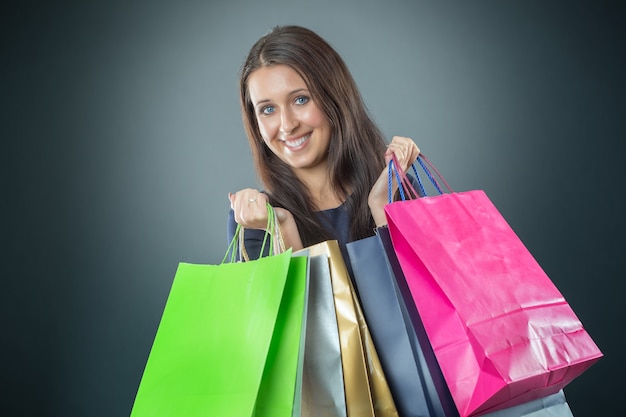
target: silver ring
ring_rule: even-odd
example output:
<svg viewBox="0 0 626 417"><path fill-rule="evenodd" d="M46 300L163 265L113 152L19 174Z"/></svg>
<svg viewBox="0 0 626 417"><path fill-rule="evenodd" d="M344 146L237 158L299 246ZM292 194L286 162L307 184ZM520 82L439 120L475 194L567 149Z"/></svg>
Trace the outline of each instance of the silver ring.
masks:
<svg viewBox="0 0 626 417"><path fill-rule="evenodd" d="M254 199L249 199L248 201L248 205L252 204L250 203L255 203L257 200L256 196Z"/></svg>

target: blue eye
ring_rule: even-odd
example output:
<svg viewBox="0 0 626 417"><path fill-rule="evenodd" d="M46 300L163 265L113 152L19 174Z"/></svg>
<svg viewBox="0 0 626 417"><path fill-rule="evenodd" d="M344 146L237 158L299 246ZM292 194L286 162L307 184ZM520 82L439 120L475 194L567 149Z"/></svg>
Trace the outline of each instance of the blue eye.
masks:
<svg viewBox="0 0 626 417"><path fill-rule="evenodd" d="M299 96L295 99L295 103L299 105L301 105L306 104L309 100L309 98L305 96Z"/></svg>
<svg viewBox="0 0 626 417"><path fill-rule="evenodd" d="M273 113L275 110L274 106L266 106L261 109L261 113L265 115L269 115Z"/></svg>

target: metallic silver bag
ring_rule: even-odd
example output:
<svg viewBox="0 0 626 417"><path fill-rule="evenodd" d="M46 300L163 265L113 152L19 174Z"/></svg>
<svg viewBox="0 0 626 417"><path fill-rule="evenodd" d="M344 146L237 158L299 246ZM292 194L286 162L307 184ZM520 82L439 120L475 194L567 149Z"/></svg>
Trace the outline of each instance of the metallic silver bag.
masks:
<svg viewBox="0 0 626 417"><path fill-rule="evenodd" d="M339 335L328 262L325 256L310 256L309 285L309 294L305 345L302 400L302 417L347 417Z"/></svg>

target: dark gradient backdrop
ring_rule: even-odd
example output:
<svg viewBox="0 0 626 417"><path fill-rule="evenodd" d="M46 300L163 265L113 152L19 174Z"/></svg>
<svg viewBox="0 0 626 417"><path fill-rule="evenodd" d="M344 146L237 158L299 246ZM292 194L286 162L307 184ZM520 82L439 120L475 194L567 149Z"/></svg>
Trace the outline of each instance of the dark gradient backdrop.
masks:
<svg viewBox="0 0 626 417"><path fill-rule="evenodd" d="M342 53L362 89L367 105L387 136L411 135L457 190L484 189L556 283L607 356L566 390L575 416L615 416L623 414L625 283L626 279L624 201L626 118L625 6L621 1L484 1L462 2L376 1L197 1L23 1L0 11L2 179L1 345L1 415L110 417L128 416L178 261L218 263L226 250L225 221L228 206L227 193L256 183L240 119L237 98L237 71L250 45L275 24L295 23L309 26L325 37Z"/></svg>

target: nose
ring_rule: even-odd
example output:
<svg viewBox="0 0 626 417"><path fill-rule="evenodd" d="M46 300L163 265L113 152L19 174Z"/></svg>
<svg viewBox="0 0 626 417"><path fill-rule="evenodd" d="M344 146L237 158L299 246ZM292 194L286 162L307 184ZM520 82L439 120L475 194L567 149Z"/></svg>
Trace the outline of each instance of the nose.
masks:
<svg viewBox="0 0 626 417"><path fill-rule="evenodd" d="M296 116L291 109L287 109L281 112L281 119L280 132L286 135L291 134L298 126L298 121Z"/></svg>

